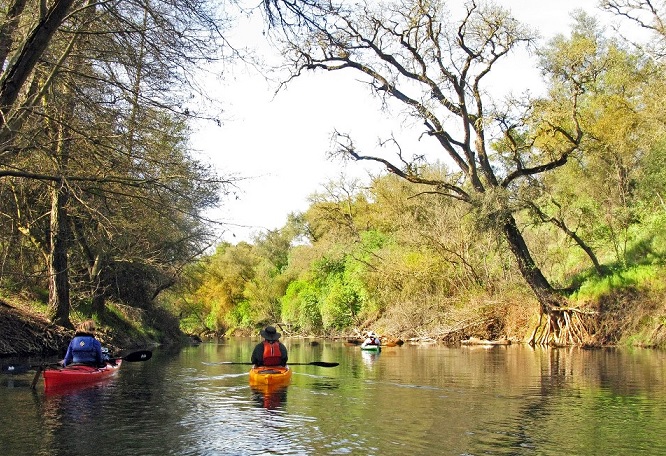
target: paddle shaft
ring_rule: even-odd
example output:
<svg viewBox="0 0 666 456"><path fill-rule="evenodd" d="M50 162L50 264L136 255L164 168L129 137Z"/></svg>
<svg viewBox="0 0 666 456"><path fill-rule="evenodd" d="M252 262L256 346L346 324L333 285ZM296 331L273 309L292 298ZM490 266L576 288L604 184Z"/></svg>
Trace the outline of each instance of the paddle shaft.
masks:
<svg viewBox="0 0 666 456"><path fill-rule="evenodd" d="M43 370L43 368L42 366L38 366L34 377L33 378L30 388L34 390L38 381L40 375Z"/></svg>
<svg viewBox="0 0 666 456"><path fill-rule="evenodd" d="M334 367L340 364L336 362L328 362L314 361L316 362L302 363L286 363L290 366L295 365L312 365L322 367ZM237 365L255 365L250 362L219 362L213 364Z"/></svg>

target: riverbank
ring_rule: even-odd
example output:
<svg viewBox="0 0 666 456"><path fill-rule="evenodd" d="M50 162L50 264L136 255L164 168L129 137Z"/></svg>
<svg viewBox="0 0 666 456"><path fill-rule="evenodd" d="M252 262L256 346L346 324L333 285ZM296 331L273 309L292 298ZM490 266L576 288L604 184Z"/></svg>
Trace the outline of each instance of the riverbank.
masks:
<svg viewBox="0 0 666 456"><path fill-rule="evenodd" d="M381 335L383 343L419 342L440 343L452 345L475 339L511 343L525 343L538 320L537 306L533 298L514 296L506 301L480 302L475 306L461 307L425 317L425 310L405 308L399 316L389 312L374 320L365 322L357 327L321 334L305 334L292 330L289 325L279 326L284 337L320 338L358 342L363 339L365 330L372 330ZM666 349L666 290L658 276L640 285L635 283L609 289L591 298L572 300L572 304L584 309L588 316L586 321L591 338L589 346L630 346ZM46 306L35 297L3 293L0 303L0 357L37 357L63 356L73 331L50 323L45 312ZM185 344L193 340L181 332L176 318L158 307L148 311L118 304L108 303L105 317L98 322L98 339L114 354L133 349L162 345ZM198 335L194 338L246 336L256 335L256 331L245 328L237 328L225 334ZM72 323L77 324L83 317L78 310L72 312Z"/></svg>
<svg viewBox="0 0 666 456"><path fill-rule="evenodd" d="M65 347L71 337L70 332L61 327L53 325L43 316L22 308L15 307L0 299L0 356L4 357L13 356L47 356L57 353L64 344Z"/></svg>
<svg viewBox="0 0 666 456"><path fill-rule="evenodd" d="M45 357L64 356L68 343L74 335L74 331L51 323L43 312L29 300L18 298L0 300L0 357ZM137 314L130 318L126 318L114 312L108 312L102 322L98 322L97 337L103 345L114 355L130 349L141 348L179 343L184 339L177 327L177 321L171 317L170 322L147 329ZM75 325L79 322L76 317L72 317L72 321ZM153 317L154 321L160 320Z"/></svg>

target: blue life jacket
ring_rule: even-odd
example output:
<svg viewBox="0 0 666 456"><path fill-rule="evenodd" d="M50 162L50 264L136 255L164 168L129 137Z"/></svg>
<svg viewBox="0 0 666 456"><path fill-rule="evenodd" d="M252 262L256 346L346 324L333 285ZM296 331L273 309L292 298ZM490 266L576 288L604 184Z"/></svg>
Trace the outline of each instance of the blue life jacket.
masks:
<svg viewBox="0 0 666 456"><path fill-rule="evenodd" d="M95 339L91 336L75 336L71 342L72 358L72 363L96 363L100 361L97 356L97 350L94 345Z"/></svg>

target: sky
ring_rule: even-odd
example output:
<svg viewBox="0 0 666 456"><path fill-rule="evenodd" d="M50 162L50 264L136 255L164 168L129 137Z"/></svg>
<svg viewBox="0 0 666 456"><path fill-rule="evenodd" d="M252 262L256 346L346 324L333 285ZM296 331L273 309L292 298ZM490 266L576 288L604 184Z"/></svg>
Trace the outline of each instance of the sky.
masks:
<svg viewBox="0 0 666 456"><path fill-rule="evenodd" d="M235 244L241 241L250 241L259 233L284 227L289 213L307 210L309 206L308 198L315 192L322 192L324 184L346 178L368 179L368 173L377 173L380 168L358 163L344 163L328 160L325 155L331 148L330 138L334 129L350 133L365 152L372 152L377 146L379 139L394 135L413 148L410 152L426 152L432 149L417 137L422 132L418 126L407 128L399 119L382 114L376 101L370 95L367 87L357 81L351 72L310 73L291 82L287 88L275 95L276 85L265 80L258 72L241 67L226 70L227 78L224 82L211 81L209 90L226 107L222 126L202 124L195 129L192 138L193 147L214 164L221 175L232 175L242 179L237 182L237 194L222 201L222 207L212 212L211 217L223 222L225 227L221 240ZM599 16L595 10L596 0L560 0L556 2L537 0L500 0L499 4L509 8L519 20L538 29L545 40L559 33L568 33L572 11L578 7ZM519 61L513 60L509 74L512 90L517 93L540 81L532 63L524 55ZM258 52L267 52L261 24L240 24L231 36L232 40L257 47Z"/></svg>

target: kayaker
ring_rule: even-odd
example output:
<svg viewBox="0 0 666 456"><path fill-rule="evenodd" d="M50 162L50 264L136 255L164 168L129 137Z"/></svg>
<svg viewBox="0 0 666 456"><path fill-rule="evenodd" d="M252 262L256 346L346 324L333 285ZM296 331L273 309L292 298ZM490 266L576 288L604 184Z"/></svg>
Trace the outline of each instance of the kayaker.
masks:
<svg viewBox="0 0 666 456"><path fill-rule="evenodd" d="M376 333L372 331L371 331L367 333L367 337L363 343L362 345L365 346L373 345L374 346L380 346L381 344L380 340Z"/></svg>
<svg viewBox="0 0 666 456"><path fill-rule="evenodd" d="M262 366L286 366L288 357L286 348L279 340L281 334L272 326L267 326L266 328L260 331L260 334L265 340L256 345L251 356L251 361L255 367Z"/></svg>
<svg viewBox="0 0 666 456"><path fill-rule="evenodd" d="M75 334L69 345L63 361L63 367L73 363L81 364L100 365L105 365L101 344L95 337L95 324L93 320L87 320L82 322L77 326Z"/></svg>

